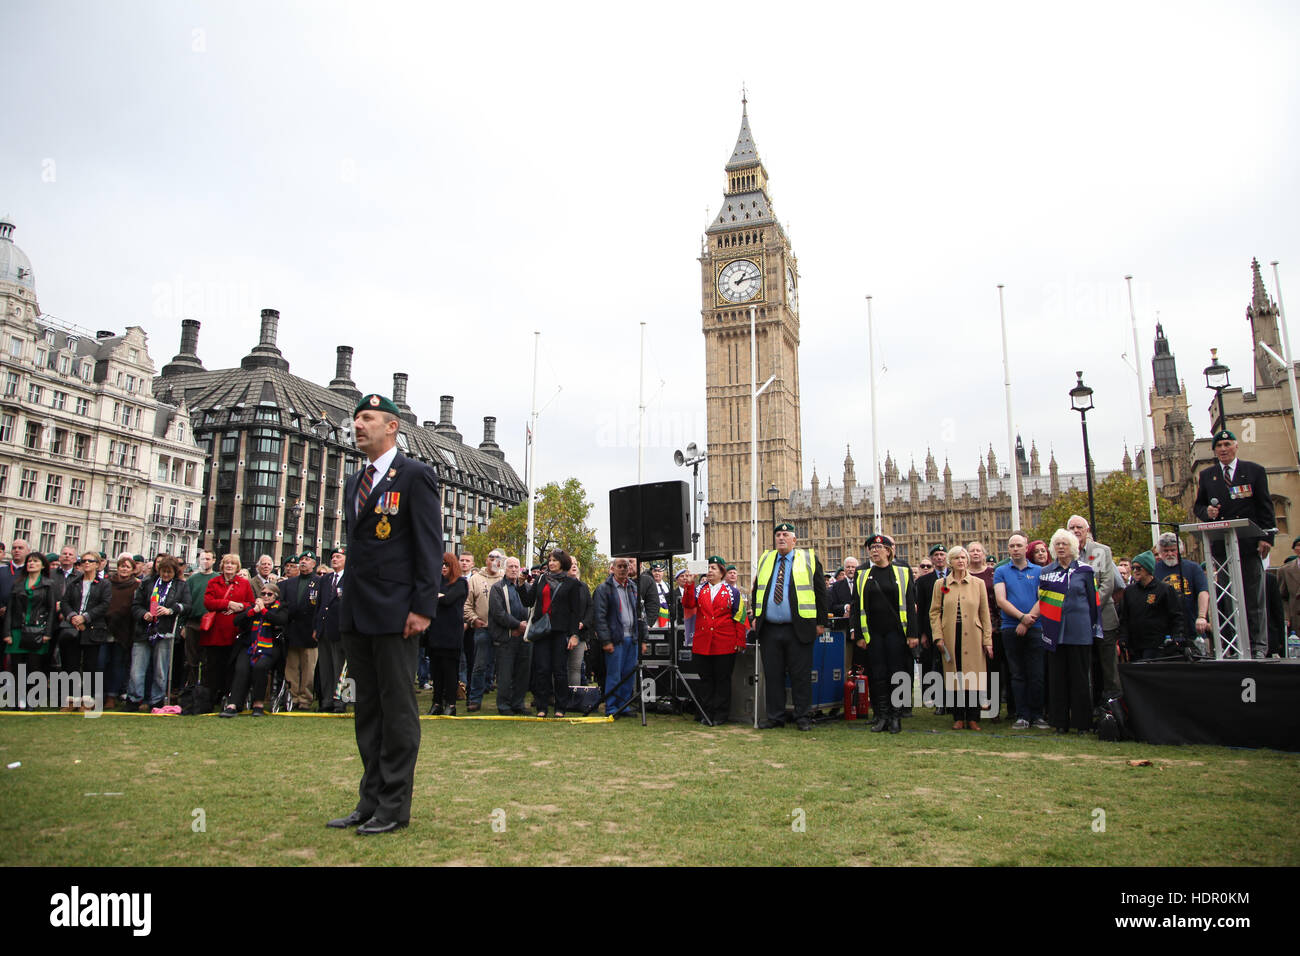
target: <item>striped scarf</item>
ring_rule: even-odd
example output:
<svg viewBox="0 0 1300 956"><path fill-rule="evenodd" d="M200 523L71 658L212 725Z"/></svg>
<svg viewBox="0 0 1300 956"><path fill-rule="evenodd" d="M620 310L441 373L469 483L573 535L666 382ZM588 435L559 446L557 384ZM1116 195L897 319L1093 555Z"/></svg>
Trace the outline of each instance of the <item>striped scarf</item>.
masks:
<svg viewBox="0 0 1300 956"><path fill-rule="evenodd" d="M1094 573L1092 567L1075 560L1066 568L1062 568L1058 561L1043 570L1039 579L1039 604L1043 625L1043 635L1045 643L1051 650L1055 650L1062 635L1062 619L1065 600L1074 576L1079 575L1092 578ZM1100 594L1097 592L1097 600L1100 605Z"/></svg>
<svg viewBox="0 0 1300 956"><path fill-rule="evenodd" d="M252 638L248 651L251 663L256 663L263 655L271 652L274 646L275 635L274 630L267 619L268 614L279 607L279 600L267 606L262 613L250 615L252 620L251 627Z"/></svg>

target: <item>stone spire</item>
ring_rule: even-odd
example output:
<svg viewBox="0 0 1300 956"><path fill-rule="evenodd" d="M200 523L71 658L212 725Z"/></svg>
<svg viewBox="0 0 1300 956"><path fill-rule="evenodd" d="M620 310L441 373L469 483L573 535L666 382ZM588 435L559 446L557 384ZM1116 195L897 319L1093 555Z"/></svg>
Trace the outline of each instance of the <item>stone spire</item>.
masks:
<svg viewBox="0 0 1300 956"><path fill-rule="evenodd" d="M1124 444L1124 453L1122 461L1122 469L1125 474L1131 474L1133 469L1133 461L1128 450L1126 441Z"/></svg>
<svg viewBox="0 0 1300 956"><path fill-rule="evenodd" d="M854 466L854 462L849 448L846 444L846 456L844 462L844 469L842 482L843 488L843 502L846 509L851 507L851 493L856 484Z"/></svg>
<svg viewBox="0 0 1300 956"><path fill-rule="evenodd" d="M979 497L985 500L988 496L988 471L982 459L979 464L977 473Z"/></svg>
<svg viewBox="0 0 1300 956"><path fill-rule="evenodd" d="M820 508L820 484L816 469L814 462L811 483L812 506L815 511Z"/></svg>
<svg viewBox="0 0 1300 956"><path fill-rule="evenodd" d="M1049 461L1049 490L1050 494L1055 495L1060 493L1060 486L1058 474L1058 465L1054 455L1054 448L1049 450L1050 454Z"/></svg>
<svg viewBox="0 0 1300 956"><path fill-rule="evenodd" d="M1020 476L1027 476L1029 473L1029 464L1026 458L1025 450L1020 434L1016 435L1015 454L1016 464L1015 473Z"/></svg>
<svg viewBox="0 0 1300 956"><path fill-rule="evenodd" d="M908 476L909 488L909 494L912 501L915 502L919 500L919 488L920 476L917 470L913 459L910 467Z"/></svg>
<svg viewBox="0 0 1300 956"><path fill-rule="evenodd" d="M1276 377L1270 359L1260 346L1263 342L1280 355L1282 351L1279 339L1278 309L1265 290L1258 260L1252 258L1252 298L1246 313L1252 328L1254 355L1254 388L1257 394L1260 387L1274 384Z"/></svg>
<svg viewBox="0 0 1300 956"><path fill-rule="evenodd" d="M937 466L935 460L929 447L927 447L927 453L925 463L925 482L933 482L937 481L939 476Z"/></svg>
<svg viewBox="0 0 1300 956"><path fill-rule="evenodd" d="M945 466L943 470L944 493L945 499L950 500L953 498L953 493L952 472L947 457L945 457Z"/></svg>
<svg viewBox="0 0 1300 956"><path fill-rule="evenodd" d="M1031 444L1029 462L1030 474L1034 476L1041 476L1041 471L1039 455L1037 451L1035 442L1031 440Z"/></svg>
<svg viewBox="0 0 1300 956"><path fill-rule="evenodd" d="M1153 388L1157 396L1170 396L1179 394L1180 390L1177 374L1176 361L1164 332L1161 324L1157 322L1152 361Z"/></svg>
<svg viewBox="0 0 1300 956"><path fill-rule="evenodd" d="M987 459L988 474L990 478L996 479L999 475L996 456L991 444L990 443Z"/></svg>

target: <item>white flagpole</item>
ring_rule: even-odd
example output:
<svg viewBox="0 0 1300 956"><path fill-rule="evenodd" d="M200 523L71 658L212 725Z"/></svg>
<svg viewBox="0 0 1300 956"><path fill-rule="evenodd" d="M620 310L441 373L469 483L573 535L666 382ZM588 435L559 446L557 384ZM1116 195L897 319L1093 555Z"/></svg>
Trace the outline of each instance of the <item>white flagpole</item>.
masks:
<svg viewBox="0 0 1300 956"><path fill-rule="evenodd" d="M870 382L873 476L873 533L878 534L884 533L882 526L882 507L883 485L878 456L876 383L875 376L874 347L874 334L872 312L872 295L866 296L868 316L868 331Z"/></svg>
<svg viewBox="0 0 1300 956"><path fill-rule="evenodd" d="M1152 545L1152 553L1157 553L1160 531L1159 516L1156 500L1154 465L1152 454L1154 446L1153 429L1143 369L1142 353L1140 348L1131 287L1132 275L1125 275L1125 279L1128 292L1134 347L1134 358L1138 387L1138 406L1140 413L1143 438L1145 445L1145 466Z"/></svg>
<svg viewBox="0 0 1300 956"><path fill-rule="evenodd" d="M1006 408L1007 414L1008 459L1010 463L1012 508L1011 525L1013 529L1021 529L1019 494L1019 464L1015 454L1015 447L1008 351L1003 292L1004 284L997 284L998 291L1001 326ZM990 479L997 477L991 475Z"/></svg>
<svg viewBox="0 0 1300 956"><path fill-rule="evenodd" d="M1280 287L1280 281L1278 273L1278 261L1274 260L1270 263L1274 273L1276 295L1282 332L1282 341L1290 391L1293 423L1296 433L1298 455L1300 455L1300 400L1297 396L1297 383L1293 360L1289 342L1289 335Z"/></svg>
<svg viewBox="0 0 1300 956"><path fill-rule="evenodd" d="M757 571L759 555L758 549L757 498L758 470L757 447L757 407L759 391L757 380L756 313L756 307L750 306L751 343L751 490L750 545L751 560L749 573L751 581Z"/></svg>
<svg viewBox="0 0 1300 956"><path fill-rule="evenodd" d="M526 557L525 568L532 566L532 549L534 545L535 523L535 496L536 474L535 451L537 436L537 428L538 414L536 397L540 331L535 331L535 344L531 410L531 436L527 450L529 479L528 484L527 533L524 553Z"/></svg>
<svg viewBox="0 0 1300 956"><path fill-rule="evenodd" d="M642 321L640 325L640 360L639 383L638 453L637 470L637 482L638 486L643 483L644 437L645 404L644 391L644 341L646 322Z"/></svg>

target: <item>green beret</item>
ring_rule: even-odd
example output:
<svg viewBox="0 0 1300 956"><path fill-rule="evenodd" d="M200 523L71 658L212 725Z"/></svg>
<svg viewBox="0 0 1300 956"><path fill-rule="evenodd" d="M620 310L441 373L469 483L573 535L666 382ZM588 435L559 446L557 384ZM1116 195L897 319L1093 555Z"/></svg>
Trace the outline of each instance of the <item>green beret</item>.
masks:
<svg viewBox="0 0 1300 956"><path fill-rule="evenodd" d="M930 548L928 553L932 558L935 553L946 553L946 549L942 544L937 544Z"/></svg>
<svg viewBox="0 0 1300 956"><path fill-rule="evenodd" d="M725 569L727 564L726 560L719 556L715 555L707 559L709 564L716 564Z"/></svg>
<svg viewBox="0 0 1300 956"><path fill-rule="evenodd" d="M729 572L737 569L734 564L729 564L724 568L725 572Z"/></svg>
<svg viewBox="0 0 1300 956"><path fill-rule="evenodd" d="M395 416L400 416L400 411L392 400L376 393L371 393L361 398L354 410L354 418L366 409L390 413Z"/></svg>
<svg viewBox="0 0 1300 956"><path fill-rule="evenodd" d="M305 551L294 560L300 561L304 558L309 558L314 561L318 560L317 556L313 552L309 551Z"/></svg>
<svg viewBox="0 0 1300 956"><path fill-rule="evenodd" d="M651 567L651 571L665 571L665 566L661 563L654 563Z"/></svg>
<svg viewBox="0 0 1300 956"><path fill-rule="evenodd" d="M138 562L144 562L145 558L141 554L133 555L133 561Z"/></svg>
<svg viewBox="0 0 1300 956"><path fill-rule="evenodd" d="M1228 440L1236 442L1237 438L1234 433L1226 429L1222 429L1214 434L1212 444L1216 444L1221 441Z"/></svg>
<svg viewBox="0 0 1300 956"><path fill-rule="evenodd" d="M58 562L58 554L54 553L49 553L45 555L46 562L52 564Z"/></svg>
<svg viewBox="0 0 1300 956"><path fill-rule="evenodd" d="M1151 551L1145 551L1135 556L1132 560L1132 564L1140 565L1150 574L1154 575L1155 567L1155 558Z"/></svg>
<svg viewBox="0 0 1300 956"><path fill-rule="evenodd" d="M790 522L784 522L775 526L774 532L780 532L784 531L792 533L796 533L795 528Z"/></svg>

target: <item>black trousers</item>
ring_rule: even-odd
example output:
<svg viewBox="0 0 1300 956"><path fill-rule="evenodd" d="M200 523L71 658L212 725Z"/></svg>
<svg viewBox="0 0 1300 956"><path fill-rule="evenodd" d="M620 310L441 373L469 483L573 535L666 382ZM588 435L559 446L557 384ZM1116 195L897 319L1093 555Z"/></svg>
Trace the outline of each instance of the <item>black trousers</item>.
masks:
<svg viewBox="0 0 1300 956"><path fill-rule="evenodd" d="M433 686L433 703L445 710L455 706L458 694L460 649L429 648L428 652L430 679Z"/></svg>
<svg viewBox="0 0 1300 956"><path fill-rule="evenodd" d="M719 723L728 719L730 713L731 697L731 684L735 658L735 653L713 655L693 654L692 662L699 676L696 685L696 694L705 715L714 723Z"/></svg>
<svg viewBox="0 0 1300 956"><path fill-rule="evenodd" d="M570 694L568 681L567 648L567 634L553 631L543 638L533 642L533 690L535 707L539 711L549 711L553 705L555 710L563 712L569 709Z"/></svg>
<svg viewBox="0 0 1300 956"><path fill-rule="evenodd" d="M224 646L201 646L202 674L202 685L211 690L213 702L222 700L230 688L233 668L232 654L235 653L231 645Z"/></svg>
<svg viewBox="0 0 1300 956"><path fill-rule="evenodd" d="M356 811L364 817L376 816L387 822L409 823L415 766L420 744L420 732L418 706L411 676L415 671L419 646L418 637L405 638L400 634L367 635L344 631L343 640L348 659L349 675L356 682L355 733L363 768Z"/></svg>
<svg viewBox="0 0 1300 956"><path fill-rule="evenodd" d="M873 712L877 718L900 716L902 707L909 704L913 685L913 658L902 633L896 631L886 634L873 634L866 648L869 691ZM902 674L901 682L905 692L901 692L903 704L895 706L894 697L898 674Z"/></svg>
<svg viewBox="0 0 1300 956"><path fill-rule="evenodd" d="M234 659L233 678L230 694L227 704L234 705L238 710L243 710L251 687L253 702L265 702L269 681L280 655L279 651L269 654L263 654L254 665L251 661L246 649L240 649Z"/></svg>
<svg viewBox="0 0 1300 956"><path fill-rule="evenodd" d="M335 697L339 678L346 659L341 639L330 640L324 639L319 642L316 674L320 691L317 698L322 711L331 711L346 705Z"/></svg>
<svg viewBox="0 0 1300 956"><path fill-rule="evenodd" d="M1051 723L1059 730L1091 730L1093 708L1091 683L1092 675L1092 645L1058 645L1055 651L1048 651Z"/></svg>
<svg viewBox="0 0 1300 956"><path fill-rule="evenodd" d="M525 700L530 678L533 644L524 642L522 637L507 636L504 642L496 646L497 706L498 714L521 716L526 714Z"/></svg>
<svg viewBox="0 0 1300 956"><path fill-rule="evenodd" d="M813 654L813 642L805 644L798 640L793 624L780 624L765 621L761 626L758 637L764 673L767 719L774 722L784 722L786 718L785 703L785 680L788 673L790 678L795 720L804 719L810 717L812 696L811 677Z"/></svg>

